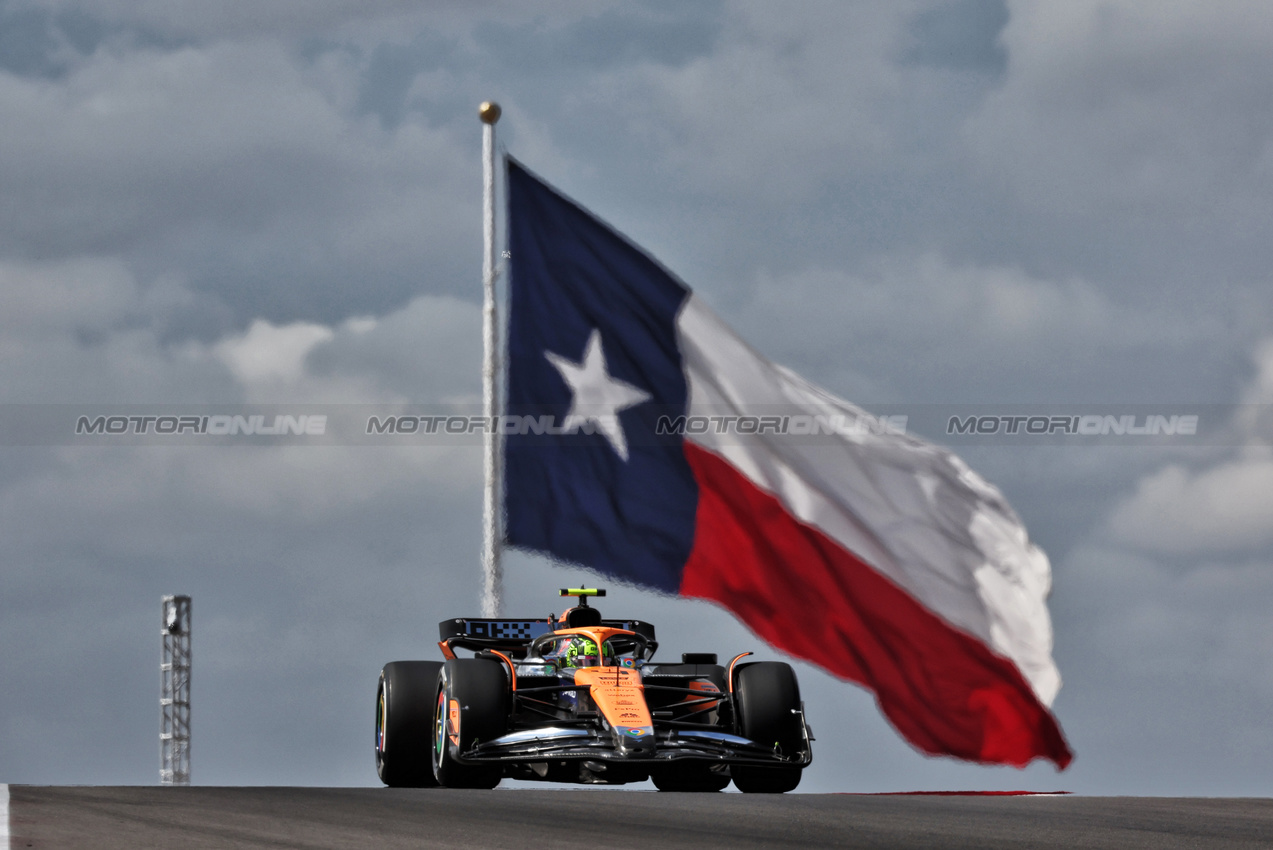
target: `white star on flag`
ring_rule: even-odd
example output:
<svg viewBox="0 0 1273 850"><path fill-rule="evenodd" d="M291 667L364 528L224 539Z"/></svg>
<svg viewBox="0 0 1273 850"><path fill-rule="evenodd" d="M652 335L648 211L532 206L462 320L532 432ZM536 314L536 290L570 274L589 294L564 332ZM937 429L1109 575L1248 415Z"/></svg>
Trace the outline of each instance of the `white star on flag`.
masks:
<svg viewBox="0 0 1273 850"><path fill-rule="evenodd" d="M622 460L628 461L628 449L625 435L617 414L621 411L651 399L650 394L632 385L609 375L602 346L600 331L594 328L586 346L582 362L577 364L553 352L545 352L545 356L559 372L572 391L573 399L563 430L571 434L586 422L594 422Z"/></svg>

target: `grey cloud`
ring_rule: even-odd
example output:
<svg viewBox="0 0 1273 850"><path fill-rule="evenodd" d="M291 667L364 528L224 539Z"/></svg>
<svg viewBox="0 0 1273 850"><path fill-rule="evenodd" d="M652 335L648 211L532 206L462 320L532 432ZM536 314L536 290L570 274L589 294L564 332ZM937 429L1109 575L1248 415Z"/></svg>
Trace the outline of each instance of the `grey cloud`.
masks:
<svg viewBox="0 0 1273 850"><path fill-rule="evenodd" d="M1268 440L1269 405L1273 398L1273 344L1266 340L1253 354L1257 372L1241 396L1242 404L1236 408L1230 428L1237 447L1218 457L1195 458L1193 465L1180 461L1166 465L1139 479L1134 493L1122 501L1110 515L1108 529L1113 539L1136 549L1160 554L1193 556L1267 551L1273 544L1273 451Z"/></svg>
<svg viewBox="0 0 1273 850"><path fill-rule="evenodd" d="M50 15L34 9L15 9L7 2L0 6L0 69L18 75L56 76L65 69L65 62L58 57L67 47L60 29Z"/></svg>
<svg viewBox="0 0 1273 850"><path fill-rule="evenodd" d="M1105 790L1133 786L1154 794L1180 794L1188 789L1205 788L1208 794L1225 795L1260 786L1273 741L1267 733L1264 708L1270 696L1269 653L1270 616L1266 604L1273 574L1267 561L1202 562L1187 570L1164 570L1153 560L1117 548L1093 547L1079 551L1057 569L1058 579L1052 605L1058 625L1057 658L1068 679L1056 708L1066 719L1079 757L1071 780Z"/></svg>
<svg viewBox="0 0 1273 850"><path fill-rule="evenodd" d="M1262 7L1057 5L983 3L638 5L407 4L377 7L341 0L306 3L9 2L0 18L19 17L32 47L0 73L0 352L0 383L6 403L309 401L409 404L477 395L478 101L493 96L506 106L498 133L515 155L653 251L766 354L856 401L1217 401L1263 398L1266 375L1249 354L1269 333L1266 22ZM0 646L0 780L153 782L156 618L161 593L192 592L196 607L196 781L371 784L369 700L380 663L430 655L435 620L476 610L478 454L438 448L221 449L0 449ZM918 757L881 719L868 694L801 665L801 679L821 745L810 791L1025 786L1122 793L1264 793L1268 546L1255 515L1217 507L1212 519L1242 546L1227 548L1179 521L1204 483L1245 459L1214 449L991 448L963 452L974 468L999 485L1053 559L1057 658L1066 682L1055 707L1079 754L1072 773L999 771ZM610 605L657 622L671 651L757 649L744 628L710 606L617 589ZM521 553L509 557L509 608L543 616L557 601L542 594L582 574ZM265 352L282 344L294 361L253 372L229 354ZM1135 500L1174 466L1185 475L1170 501ZM1112 531L1109 518L1137 506L1139 522Z"/></svg>
<svg viewBox="0 0 1273 850"><path fill-rule="evenodd" d="M475 41L498 61L519 72L528 71L538 76L547 71L564 78L587 72L593 73L617 66L657 64L679 66L708 53L726 17L719 2L690 5L663 2L628 4L601 9L594 14L554 21L541 18L518 24L491 21L474 28Z"/></svg>
<svg viewBox="0 0 1273 850"><path fill-rule="evenodd" d="M10 781L153 781L154 659L158 594L190 592L196 600L201 781L236 782L246 768L263 780L304 784L335 775L359 781L331 758L362 753L366 690L387 654L421 653L418 610L467 608L467 589L447 579L450 562L476 549L477 529L464 520L476 510L475 456L428 459L422 451L301 449L299 453L141 450L65 452L51 468L5 488L6 588L2 627L9 654L35 666L18 672L8 660L0 709L7 729L0 755ZM69 736L43 734L54 727L76 730Z"/></svg>
<svg viewBox="0 0 1273 850"><path fill-rule="evenodd" d="M13 129L2 143L7 191L0 212L6 227L2 244L8 252L33 258L116 251L150 274L183 267L193 289L213 292L247 319L248 315L287 316L303 308L312 318L335 320L355 311L386 311L420 290L455 290L461 268L441 246L473 242L456 211L466 205L460 181L476 167L450 133L413 125L390 135L351 119L320 73L274 46L257 44L99 55L67 78L55 97L42 96L47 83L0 78L0 106L11 116ZM470 220L477 220L476 204L469 199Z"/></svg>
<svg viewBox="0 0 1273 850"><path fill-rule="evenodd" d="M1007 68L1007 52L997 39L1010 18L1004 0L959 0L955 2L939 4L916 15L909 28L914 41L904 55L906 61L939 67L999 74Z"/></svg>
<svg viewBox="0 0 1273 850"><path fill-rule="evenodd" d="M1175 314L1167 307L1152 311L1114 302L1098 287L1083 279L1045 280L1014 268L960 267L932 255L908 259L888 259L856 275L836 270L812 270L774 277L760 276L739 316L741 327L777 359L827 380L852 396L863 400L962 403L1009 401L1039 403L1154 402L1165 387L1194 399L1207 392L1207 371L1216 361L1200 358L1199 343L1220 332L1216 323ZM1148 360L1171 361L1174 368L1147 386L1144 365ZM1231 401L1228 391L1214 401Z"/></svg>
<svg viewBox="0 0 1273 850"><path fill-rule="evenodd" d="M1268 42L1272 36L1266 16L1249 3L1185 3L1162 9L1130 3L1015 4L1002 38L1012 60L1003 84L966 123L969 152L985 181L1012 191L1021 207L1047 217L1063 232L1072 230L1090 245L1107 245L1111 264L1128 257L1127 274L1138 287L1173 288L1184 298L1186 287L1229 287L1264 278L1268 243L1256 222L1267 218L1271 200L1267 151L1270 136Z"/></svg>
<svg viewBox="0 0 1273 850"><path fill-rule="evenodd" d="M259 2L243 2L239 0L211 5L191 2L164 2L116 0L12 0L10 5L25 10L36 10L61 16L88 16L104 24L140 28L176 37L220 38L283 34L300 35L339 26L366 16L366 5L349 0L317 0L302 7L278 0ZM413 5L405 0L390 1L378 5L380 14L389 14L406 9Z"/></svg>
<svg viewBox="0 0 1273 850"><path fill-rule="evenodd" d="M7 403L109 402L198 401L212 397L237 398L226 369L204 357L192 357L188 341L172 342L167 335L193 312L215 315L215 305L206 304L172 279L142 281L120 259L99 257L79 257L50 262L0 261L0 303L4 317L0 322L0 346L6 355L0 359L1 399Z"/></svg>
<svg viewBox="0 0 1273 850"><path fill-rule="evenodd" d="M433 0L424 7L411 0L381 0L372 11L360 0L313 0L301 6L286 0L235 0L214 4L178 0L9 0L12 7L23 11L32 9L66 18L72 16L89 19L99 25L187 43L205 43L228 40L329 38L333 36L388 41L398 38L405 27L424 25L434 28L468 33L476 16L468 0ZM492 17L507 21L573 19L579 16L577 5L566 0L542 0L533 4L507 2L491 3L476 12L478 21ZM617 3L612 2L592 4L597 13Z"/></svg>
<svg viewBox="0 0 1273 850"><path fill-rule="evenodd" d="M308 364L316 376L325 379L342 375L355 376L374 382L380 398L392 398L411 402L474 397L478 390L474 376L479 373L481 355L479 310L475 305L449 297L425 296L414 300L403 309L378 320L372 329L357 332L343 327L333 341L316 349Z"/></svg>

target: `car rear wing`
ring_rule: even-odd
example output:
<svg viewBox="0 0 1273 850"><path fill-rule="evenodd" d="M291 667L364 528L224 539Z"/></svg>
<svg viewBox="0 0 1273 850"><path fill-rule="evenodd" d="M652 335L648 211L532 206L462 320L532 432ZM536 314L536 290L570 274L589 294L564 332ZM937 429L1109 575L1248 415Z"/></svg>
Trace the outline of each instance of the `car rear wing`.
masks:
<svg viewBox="0 0 1273 850"><path fill-rule="evenodd" d="M528 644L536 638L553 631L564 624L547 618L539 619L510 619L456 618L439 622L440 640L445 641L460 638L477 642L489 642L493 646ZM651 641L655 640L655 629L653 624L638 620L603 620L601 625L636 632Z"/></svg>

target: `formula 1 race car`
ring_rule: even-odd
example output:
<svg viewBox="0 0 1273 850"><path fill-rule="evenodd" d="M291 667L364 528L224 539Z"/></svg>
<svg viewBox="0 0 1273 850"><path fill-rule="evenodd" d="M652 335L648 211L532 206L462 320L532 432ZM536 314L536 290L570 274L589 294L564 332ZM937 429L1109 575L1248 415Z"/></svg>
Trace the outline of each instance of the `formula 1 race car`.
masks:
<svg viewBox="0 0 1273 850"><path fill-rule="evenodd" d="M657 644L653 625L637 620L606 620L587 600L606 591L579 587L559 592L579 602L556 619L456 619L440 622L440 648L446 661L396 661L383 666L377 691L375 757L379 778L388 786L493 788L504 778L612 785L651 780L660 791L721 791L732 781L742 792L781 793L795 789L812 758L810 733L793 668L782 662L739 662L753 653L742 653L721 667L714 653L685 653L679 664L653 664ZM457 657L457 650L469 650L474 657Z"/></svg>

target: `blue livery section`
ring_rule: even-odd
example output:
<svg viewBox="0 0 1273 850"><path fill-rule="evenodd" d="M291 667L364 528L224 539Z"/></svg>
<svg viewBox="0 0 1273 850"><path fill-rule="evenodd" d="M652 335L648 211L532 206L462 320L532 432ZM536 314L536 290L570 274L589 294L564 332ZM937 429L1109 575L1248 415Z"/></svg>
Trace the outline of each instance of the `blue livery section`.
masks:
<svg viewBox="0 0 1273 850"><path fill-rule="evenodd" d="M583 363L591 336L599 332L608 375L649 396L647 400L621 409L617 418L626 439L627 461L603 432L584 426L567 433L510 433L505 444L506 541L513 546L547 553L560 560L589 567L618 580L677 593L683 568L693 546L698 490L678 437L658 437L655 428L659 415L685 415L688 394L675 332L676 315L690 291L648 256L576 204L558 194L512 159L507 157L508 235L511 268L508 343L508 415L547 417L561 427L571 410L574 392L548 354L572 364Z"/></svg>

